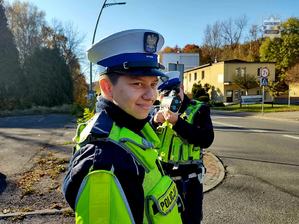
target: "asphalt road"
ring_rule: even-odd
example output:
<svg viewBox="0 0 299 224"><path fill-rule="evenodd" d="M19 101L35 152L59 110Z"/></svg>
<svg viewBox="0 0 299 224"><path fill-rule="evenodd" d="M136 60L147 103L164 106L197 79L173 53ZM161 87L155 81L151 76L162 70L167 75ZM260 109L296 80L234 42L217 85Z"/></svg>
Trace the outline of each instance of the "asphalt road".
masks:
<svg viewBox="0 0 299 224"><path fill-rule="evenodd" d="M56 208L63 207L67 207L62 195L60 184L64 176L63 172L53 180L47 175L40 176L36 175L29 176L29 179L35 178L35 184L32 185L33 193L23 197L22 191L17 184L24 173L38 169L36 166L37 159L40 159L42 155L52 155L51 158L62 158L67 159L71 156L72 146L70 143L75 132L74 123L70 121L74 120L70 115L58 114L50 114L46 115L4 117L0 118L0 214L17 213L24 211L31 211ZM65 216L62 212L49 215L39 215L27 216L17 215L7 219L1 217L0 224L19 223L25 224L56 223L73 223L74 218L71 216ZM46 164L52 164L54 160L49 160Z"/></svg>
<svg viewBox="0 0 299 224"><path fill-rule="evenodd" d="M51 114L47 115L36 115L26 116L4 117L0 117L0 174L6 175L8 177L22 172L29 169L32 164L30 159L43 147L55 147L62 144L66 141L71 141L74 134L73 129L70 133L63 127L73 119L70 115L58 114Z"/></svg>
<svg viewBox="0 0 299 224"><path fill-rule="evenodd" d="M290 223L299 224L299 122L279 121L274 121L242 116L228 116L228 114L216 114L212 116L215 128L216 138L210 150L222 159L227 171L224 181L212 191L205 193L204 202L204 224L241 224L245 223L262 224ZM74 133L74 128L68 129L65 125L71 121L72 117L65 115L54 115L12 117L0 118L0 187L4 176L8 182L11 177L30 169L32 159L39 150L43 147L54 150L58 147L57 151L62 150L62 145L71 140ZM25 220L20 221L20 223L53 223L62 222L61 216L43 216L39 217L29 217ZM5 189L5 184L3 189L0 188L0 202L3 198L1 194ZM70 156L70 149L62 153Z"/></svg>
<svg viewBox="0 0 299 224"><path fill-rule="evenodd" d="M299 224L299 122L264 119L259 118L216 113L212 116L216 137L214 142L210 149L215 154L222 160L227 172L224 181L215 189L205 194L204 203L204 224L210 224L226 223L231 224L249 223L256 224L277 224L285 223Z"/></svg>

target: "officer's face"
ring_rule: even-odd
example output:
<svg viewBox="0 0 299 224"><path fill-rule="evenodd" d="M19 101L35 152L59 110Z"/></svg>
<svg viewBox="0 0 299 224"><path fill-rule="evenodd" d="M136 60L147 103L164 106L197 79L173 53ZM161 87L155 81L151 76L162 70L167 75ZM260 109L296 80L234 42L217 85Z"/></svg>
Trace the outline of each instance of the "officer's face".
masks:
<svg viewBox="0 0 299 224"><path fill-rule="evenodd" d="M112 86L111 90L112 96L112 101L122 109L129 114L138 119L143 119L147 117L152 106L157 96L157 88L158 78L154 76L127 76L123 75L125 76L120 76L116 84Z"/></svg>

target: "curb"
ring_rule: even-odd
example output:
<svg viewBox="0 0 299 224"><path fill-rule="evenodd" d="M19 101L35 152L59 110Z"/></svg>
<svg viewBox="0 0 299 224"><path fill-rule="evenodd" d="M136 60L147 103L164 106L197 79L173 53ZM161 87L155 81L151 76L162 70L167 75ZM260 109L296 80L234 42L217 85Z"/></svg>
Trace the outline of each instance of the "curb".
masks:
<svg viewBox="0 0 299 224"><path fill-rule="evenodd" d="M37 210L29 212L17 212L4 214L0 214L0 220L3 219L11 217L21 216L25 216L42 215L48 215L61 214L67 212L74 212L69 208L65 208L61 209L49 209Z"/></svg>
<svg viewBox="0 0 299 224"><path fill-rule="evenodd" d="M204 193L209 191L213 189L220 184L223 180L225 176L225 170L223 164L219 158L212 153L210 152L206 152L206 154L211 157L212 157L213 161L213 164L217 167L218 171L216 175L211 176L206 174L204 181L203 187L203 191Z"/></svg>

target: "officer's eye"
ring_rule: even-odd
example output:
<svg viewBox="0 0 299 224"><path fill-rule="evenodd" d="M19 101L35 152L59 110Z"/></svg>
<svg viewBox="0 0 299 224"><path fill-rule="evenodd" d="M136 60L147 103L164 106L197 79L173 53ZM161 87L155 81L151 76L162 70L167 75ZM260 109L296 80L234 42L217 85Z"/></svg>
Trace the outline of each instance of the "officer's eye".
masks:
<svg viewBox="0 0 299 224"><path fill-rule="evenodd" d="M132 85L136 87L142 87L144 85L140 82L133 82Z"/></svg>
<svg viewBox="0 0 299 224"><path fill-rule="evenodd" d="M152 89L153 88L156 88L158 84L158 82L155 82L151 84Z"/></svg>

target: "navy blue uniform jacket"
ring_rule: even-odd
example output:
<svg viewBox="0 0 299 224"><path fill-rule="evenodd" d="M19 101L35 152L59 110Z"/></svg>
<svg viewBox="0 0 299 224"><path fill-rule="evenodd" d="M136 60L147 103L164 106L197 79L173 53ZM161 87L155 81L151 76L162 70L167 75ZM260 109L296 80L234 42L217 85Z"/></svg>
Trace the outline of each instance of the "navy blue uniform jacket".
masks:
<svg viewBox="0 0 299 224"><path fill-rule="evenodd" d="M81 183L83 179L88 173L91 166L94 165L95 169L111 170L112 165L114 169L114 173L117 177L125 193L136 223L142 223L144 207L144 193L142 185L144 178L145 171L143 167L139 165L129 153L117 145L111 142L97 141L90 142L90 143L83 147L74 154L70 162L67 174L64 180L63 191L65 197L70 206L74 209L76 197ZM118 107L112 103L102 98L101 98L98 107L99 105L101 116L100 114L99 119L103 116L115 122L118 126L127 128L139 134L141 130L149 119L138 120L123 111ZM99 126L99 128L105 129L107 124L105 124L101 121L94 124Z"/></svg>

